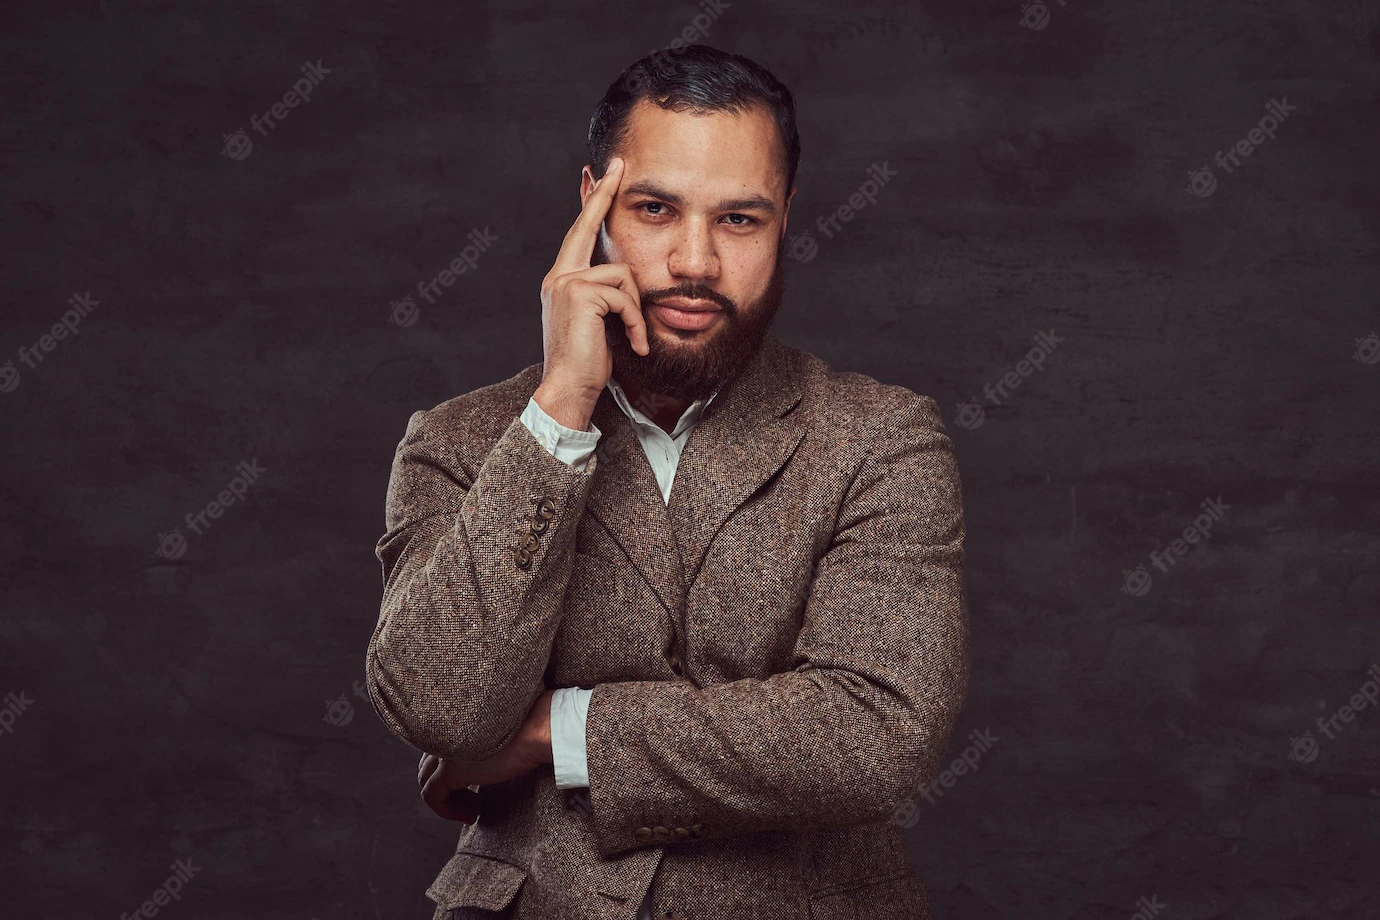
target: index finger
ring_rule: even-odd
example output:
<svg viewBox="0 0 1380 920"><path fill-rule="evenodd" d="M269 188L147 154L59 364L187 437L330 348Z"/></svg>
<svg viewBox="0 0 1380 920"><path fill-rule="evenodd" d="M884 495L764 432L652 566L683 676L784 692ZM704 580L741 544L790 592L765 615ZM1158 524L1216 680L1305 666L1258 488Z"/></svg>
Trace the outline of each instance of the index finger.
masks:
<svg viewBox="0 0 1380 920"><path fill-rule="evenodd" d="M595 243L599 230L611 207L612 202L620 185L624 166L622 158L615 157L610 159L609 167L587 197L581 212L565 237L553 269L555 275L564 274L590 267Z"/></svg>

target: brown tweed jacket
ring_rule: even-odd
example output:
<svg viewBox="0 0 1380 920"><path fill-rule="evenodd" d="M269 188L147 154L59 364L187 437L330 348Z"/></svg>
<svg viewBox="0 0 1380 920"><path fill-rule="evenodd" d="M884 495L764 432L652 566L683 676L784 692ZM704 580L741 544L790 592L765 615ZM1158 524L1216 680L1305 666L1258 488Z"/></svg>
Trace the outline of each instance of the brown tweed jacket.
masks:
<svg viewBox="0 0 1380 920"><path fill-rule="evenodd" d="M386 506L386 532L376 545L385 580L381 612L367 652L368 685L375 708L391 731L419 750L454 759L485 759L510 740L544 687L593 687L586 722L589 789L559 791L550 765L480 791L482 812L428 890L439 919L512 917L518 920L632 919L650 886L655 918L922 920L929 917L928 894L912 871L894 814L934 779L968 685L968 640L961 489L953 450L934 400L858 373L835 371L821 359L769 336L751 365L710 403L682 452L668 506L628 419L604 390L592 418L603 434L584 473L549 454L518 418L541 379L542 364L412 415L395 455Z"/></svg>

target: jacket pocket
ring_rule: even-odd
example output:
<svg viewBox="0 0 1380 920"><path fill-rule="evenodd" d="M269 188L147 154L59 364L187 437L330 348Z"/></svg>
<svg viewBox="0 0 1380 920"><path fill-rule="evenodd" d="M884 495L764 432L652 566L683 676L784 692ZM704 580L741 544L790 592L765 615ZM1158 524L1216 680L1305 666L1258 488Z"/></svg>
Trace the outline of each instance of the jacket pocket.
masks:
<svg viewBox="0 0 1380 920"><path fill-rule="evenodd" d="M875 920L931 920L928 899L911 871L908 867L903 871L848 883L844 887L829 889L809 896L810 920L854 920L863 916Z"/></svg>
<svg viewBox="0 0 1380 920"><path fill-rule="evenodd" d="M448 862L425 893L441 908L447 910L470 907L491 911L501 911L512 902L528 875L528 870L519 866L476 853L457 852Z"/></svg>

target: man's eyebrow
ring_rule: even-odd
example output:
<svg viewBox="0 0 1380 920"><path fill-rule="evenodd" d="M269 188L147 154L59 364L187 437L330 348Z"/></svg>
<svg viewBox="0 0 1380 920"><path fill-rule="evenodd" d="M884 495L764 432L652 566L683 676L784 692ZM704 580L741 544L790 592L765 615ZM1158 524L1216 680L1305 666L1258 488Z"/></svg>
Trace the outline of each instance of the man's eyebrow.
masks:
<svg viewBox="0 0 1380 920"><path fill-rule="evenodd" d="M726 199L718 202L714 209L721 211L738 211L753 210L762 212L769 216L775 216L776 208L771 199L758 195L752 195L740 198ZM660 187L653 183L644 181L630 184L620 189L620 195L642 195L677 206L683 206L685 202L681 196Z"/></svg>

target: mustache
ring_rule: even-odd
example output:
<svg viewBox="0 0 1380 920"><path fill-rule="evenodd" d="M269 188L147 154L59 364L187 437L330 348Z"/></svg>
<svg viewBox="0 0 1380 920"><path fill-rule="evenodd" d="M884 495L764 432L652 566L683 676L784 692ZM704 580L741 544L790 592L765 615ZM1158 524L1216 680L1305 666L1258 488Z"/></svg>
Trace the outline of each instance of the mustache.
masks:
<svg viewBox="0 0 1380 920"><path fill-rule="evenodd" d="M683 284L669 288L652 290L641 293L641 300L644 305L658 303L665 298L678 297L694 300L706 300L715 303L732 317L738 313L738 306L734 300L703 285L695 284Z"/></svg>

